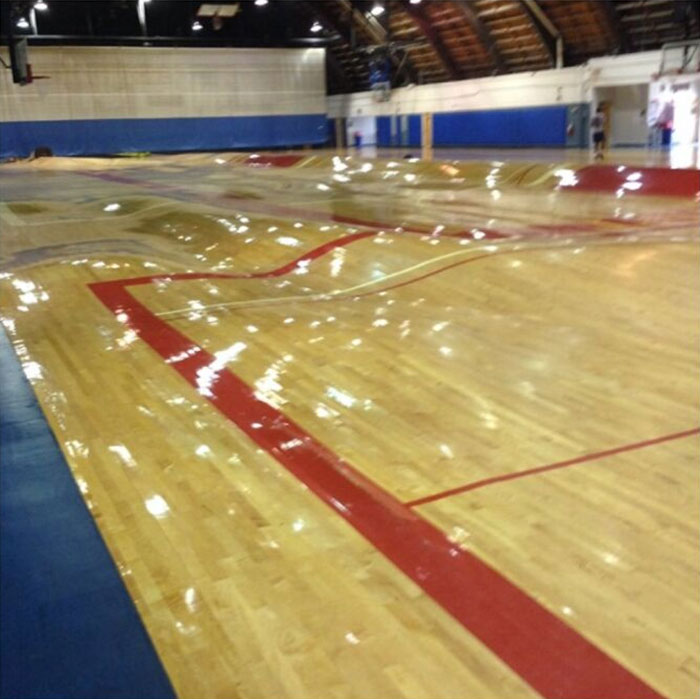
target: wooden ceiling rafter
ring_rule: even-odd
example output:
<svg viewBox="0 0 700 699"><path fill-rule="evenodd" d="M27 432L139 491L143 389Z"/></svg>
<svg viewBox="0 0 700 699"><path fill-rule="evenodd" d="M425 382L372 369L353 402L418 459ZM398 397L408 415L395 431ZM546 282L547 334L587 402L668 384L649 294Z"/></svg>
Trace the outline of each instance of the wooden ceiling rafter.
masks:
<svg viewBox="0 0 700 699"><path fill-rule="evenodd" d="M506 72L506 66L497 43L492 36L490 31L483 21L478 16L469 0L456 0L456 5L463 17L472 29L492 59L496 72L501 73Z"/></svg>
<svg viewBox="0 0 700 699"><path fill-rule="evenodd" d="M334 74L334 83L339 83L345 92L348 88L352 90L355 84L355 81L351 79L347 71L342 63L337 56L335 52L331 50L326 50L326 60L329 73Z"/></svg>
<svg viewBox="0 0 700 699"><path fill-rule="evenodd" d="M610 34L613 38L614 48L617 53L626 53L629 49L629 41L627 35L626 30L621 21L613 0L601 0L599 6L607 23Z"/></svg>
<svg viewBox="0 0 700 699"><path fill-rule="evenodd" d="M520 0L521 6L525 14L531 23L537 35L546 49L549 57L551 67L562 67L563 42L559 31L553 24L542 8L538 4L535 0Z"/></svg>
<svg viewBox="0 0 700 699"><path fill-rule="evenodd" d="M369 44L383 45L391 43L388 32L376 18L370 14L362 12L359 8L353 6L352 0L332 0L348 18L350 26L359 29L362 34L369 39ZM407 77L407 82L419 83L419 76L416 68L407 52L402 49L400 57L395 50L389 50L389 57L397 72L391 77L395 79L405 70Z"/></svg>
<svg viewBox="0 0 700 699"><path fill-rule="evenodd" d="M348 27L341 22L336 21L335 17L328 11L326 3L322 2L306 2L305 5L308 13L312 19L318 19L323 26L341 37L346 50L352 53L352 38ZM362 77L358 68L359 61L355 60L348 61L348 66L354 75L350 76L349 71L345 67L339 55L340 52L332 46L328 46L327 55L333 57L329 59L329 66L342 70L345 78L345 84L359 85L360 88L364 87Z"/></svg>
<svg viewBox="0 0 700 699"><path fill-rule="evenodd" d="M360 52L370 53L374 46L387 46L394 66L394 77L410 63L412 82L436 82L512 72L540 70L562 64L564 45L568 65L577 65L597 56L660 48L665 42L700 38L700 6L686 0L449 0L425 0L417 5L405 0L380 0L386 13L376 18L369 11L371 3L357 0L307 0L324 25L343 37L328 49L335 52L351 84L367 90L368 67Z"/></svg>
<svg viewBox="0 0 700 699"><path fill-rule="evenodd" d="M420 5L411 4L408 0L402 0L401 5L402 9L409 15L425 38L432 47L450 80L458 80L462 76L462 72L452 58L439 33L432 25L429 18L426 13L425 9Z"/></svg>

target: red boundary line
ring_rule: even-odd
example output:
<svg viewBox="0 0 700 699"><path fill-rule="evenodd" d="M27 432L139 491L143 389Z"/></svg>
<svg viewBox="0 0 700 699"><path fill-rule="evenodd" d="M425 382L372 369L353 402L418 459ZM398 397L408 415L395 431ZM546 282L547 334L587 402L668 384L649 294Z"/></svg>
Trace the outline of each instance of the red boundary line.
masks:
<svg viewBox="0 0 700 699"><path fill-rule="evenodd" d="M177 274L99 282L87 285L98 299L245 434L266 451L360 533L427 594L538 692L549 699L662 699L661 695L472 553L453 544L443 532L366 477L279 410L256 397L254 390L227 368L211 371L216 358L151 311L128 292L127 287L164 279L226 278L227 274ZM296 263L290 263L270 272L248 276L279 276ZM323 246L324 252L353 241L346 237ZM306 259L324 254L318 249L307 254ZM355 234L354 240L371 234Z"/></svg>
<svg viewBox="0 0 700 699"><path fill-rule="evenodd" d="M576 169L574 181L570 184L560 185L561 189L571 189L587 192L608 192L623 191L626 195L657 196L669 196L696 199L700 196L700 171L695 169L673 169L658 167L647 167L600 165L589 165Z"/></svg>
<svg viewBox="0 0 700 699"><path fill-rule="evenodd" d="M398 225L382 221L363 219L326 212L322 210L311 210L288 205L272 204L230 195L213 196L204 194L195 198L206 205L225 207L233 202L239 205L235 208L249 214L267 216L277 218L302 218L307 220L331 222L354 226L429 236L437 236L436 230L424 226ZM477 230L483 239L515 238L531 234L554 236L593 232L606 237L619 237L626 233L638 233L638 223L631 223L632 229L612 231L599 230L596 223L589 224L574 224L540 225L519 230L506 232L475 225L468 230L439 234L443 237L451 237L473 239ZM191 194L180 187L115 173L100 171L76 171L74 174L122 184L137 185L159 192L166 197L168 193L186 195L186 201L192 201ZM655 231L672 230L693 224L689 223L658 224L653 227ZM652 179L652 191L642 193L651 195L659 194L654 187L658 186L659 176ZM621 223L614 219L600 219L607 223ZM581 172L586 171L589 180L590 176L589 168L582 168ZM593 166L604 169L608 166ZM673 170L676 174L685 171Z"/></svg>
<svg viewBox="0 0 700 699"><path fill-rule="evenodd" d="M514 472L484 479L403 503L408 507L415 507L437 501L455 495L474 490L497 483L518 479L532 475L551 471L596 460L621 453L639 449L665 442L693 435L700 434L700 427L613 448L585 455L575 458L535 468Z"/></svg>
<svg viewBox="0 0 700 699"><path fill-rule="evenodd" d="M376 229L394 233L401 232L429 236L438 236L435 230L424 226L414 226L346 216L320 210L312 210L289 205L271 204L228 194L217 196L203 194L195 198L208 206L223 206L232 203L238 203L237 209L249 214L267 216L275 218L301 218L318 222L330 222ZM139 178L102 171L75 171L71 174L122 184L142 186L159 192L168 197L168 192L178 194L190 194L178 186L170 185ZM495 239L516 237L516 233L508 233L474 224L470 230L438 233L440 237L450 237L475 239L474 232L478 232L480 239ZM186 201L192 201L191 195Z"/></svg>
<svg viewBox="0 0 700 699"><path fill-rule="evenodd" d="M676 169L673 177L669 177L669 168L641 166L620 166L596 164L583 166L575 169L576 181L559 187L587 191L602 191L613 192L621 187L627 193L656 196L676 196L697 198L700 193L700 171L694 168ZM261 166L286 168L296 165L308 156L293 154L256 154L248 157L242 164L249 166ZM534 163L525 169L512 184L519 185L525 177L538 163ZM638 187L629 187L630 181L639 185Z"/></svg>

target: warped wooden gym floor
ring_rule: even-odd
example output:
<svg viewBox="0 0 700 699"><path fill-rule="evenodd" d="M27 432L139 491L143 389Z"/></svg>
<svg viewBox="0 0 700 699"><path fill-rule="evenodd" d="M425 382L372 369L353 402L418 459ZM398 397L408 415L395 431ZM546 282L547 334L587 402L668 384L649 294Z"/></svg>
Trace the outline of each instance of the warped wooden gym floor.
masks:
<svg viewBox="0 0 700 699"><path fill-rule="evenodd" d="M181 697L426 697L659 697L688 699L700 689L698 489L698 209L692 196L678 196L679 172L524 163L476 163L364 160L327 155L216 155L110 161L55 159L3 166L1 320L177 692Z"/></svg>
<svg viewBox="0 0 700 699"><path fill-rule="evenodd" d="M431 149L430 154L434 159L451 160L488 161L495 159L508 162L525 161L547 163L565 163L581 165L596 163L595 155L592 148L498 148L438 148ZM605 150L604 161L616 164L656 167L685 168L700 168L700 149L697 145L687 144L677 144L670 147L610 147ZM371 146L364 146L359 150L364 157L401 158L408 154L420 155L421 147L396 147L392 148ZM348 154L356 153L358 149L348 148Z"/></svg>

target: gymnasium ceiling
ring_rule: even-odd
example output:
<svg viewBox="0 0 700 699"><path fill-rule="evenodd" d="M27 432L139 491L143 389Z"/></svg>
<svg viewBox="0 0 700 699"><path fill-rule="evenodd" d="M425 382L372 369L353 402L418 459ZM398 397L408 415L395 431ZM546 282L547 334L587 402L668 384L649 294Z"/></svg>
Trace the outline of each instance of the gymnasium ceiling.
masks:
<svg viewBox="0 0 700 699"><path fill-rule="evenodd" d="M666 42L700 38L700 3L690 0L377 0L246 0L209 3L191 0L145 0L145 26L138 21L137 0L46 0L46 9L34 11L38 36L31 43L69 43L261 46L327 46L328 88L331 94L369 89L369 61L383 52L391 63L393 84L428 83L551 68L557 61L556 36L560 37L563 65L576 65L596 56L656 49ZM3 36L10 25L16 34L33 35L32 26L16 27L22 16L29 20L35 2L2 0Z"/></svg>

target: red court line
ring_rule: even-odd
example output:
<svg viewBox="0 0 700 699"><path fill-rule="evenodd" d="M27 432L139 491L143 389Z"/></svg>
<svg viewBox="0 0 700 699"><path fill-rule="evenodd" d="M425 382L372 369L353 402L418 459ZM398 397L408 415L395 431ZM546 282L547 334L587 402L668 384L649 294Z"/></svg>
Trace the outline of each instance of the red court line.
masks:
<svg viewBox="0 0 700 699"><path fill-rule="evenodd" d="M565 224L529 226L517 231L505 231L474 225L468 230L446 233L437 233L432 229L422 226L414 226L369 219L363 219L317 210L253 200L225 193L220 195L199 195L194 198L208 205L228 207L233 202L237 203L236 210L273 217L302 219L312 221L332 222L353 226L413 234L474 239L474 234L478 231L481 239L500 239L542 234L549 235L571 235L577 233L595 233L608 237L616 237L628 232L634 234L639 230L609 232L602 230L597 230L596 225L574 224ZM101 171L97 172L77 171L76 174L118 183L140 185L155 191L161 190L165 196L176 194L184 197L185 201L193 201L191 192L172 185L154 182L144 179ZM590 184L592 191L606 191L605 189L597 190L590 183L598 181L589 172L582 175L583 190ZM633 193L650 194L658 194L659 174L652 178L652 191L638 191ZM667 230L676 230L680 224L654 226L654 231ZM613 166L590 166L605 171ZM646 168L663 172L662 168ZM696 172L675 170L672 172ZM271 166L265 161L265 167ZM582 172L591 168L582 168Z"/></svg>
<svg viewBox="0 0 700 699"><path fill-rule="evenodd" d="M198 272L172 273L131 278L126 285L131 286L148 284L158 281L176 281L210 279L249 279L278 277L304 266L305 263L317 258L339 247L343 247L361 239L377 235L376 231L363 231L340 237L329 241L274 269L262 272L256 272L236 274L228 273L204 273Z"/></svg>
<svg viewBox="0 0 700 699"><path fill-rule="evenodd" d="M391 232L401 232L425 235L435 235L435 230L422 226L414 226L367 219L363 219L317 210L310 210L288 205L272 204L224 193L220 195L198 195L197 199L209 205L227 206L232 202L238 202L238 210L267 216L339 223L347 225L384 230ZM154 190L160 190L165 193L185 195L187 201L193 201L192 193L177 186L154 182L140 178L106 172L75 171L74 174L116 183L142 186ZM512 234L475 225L473 229L482 232L484 238L491 239L512 237ZM446 236L470 238L475 237L469 230L442 234Z"/></svg>
<svg viewBox="0 0 700 699"><path fill-rule="evenodd" d="M259 273L237 274L215 273L184 273L170 274L151 277L133 278L129 285L146 284L156 280L178 280L211 278L244 279L272 277L291 271L306 261L320 256L319 251L327 251L362 238L374 236L376 232L362 232L352 234L328 243L275 270ZM410 285L454 268L480 260L510 254L521 254L541 249L536 249L501 250L478 255L442 266L418 276L412 277L406 280L362 292L341 294L321 297L312 295L307 298L294 298L292 303L327 303L349 298L358 299L387 292ZM290 299L280 297L265 304L266 308L275 305L283 305L289 303ZM614 236L619 235L611 232L607 236ZM225 304L216 304L216 306L225 307ZM381 284L381 279L377 279L377 284Z"/></svg>
<svg viewBox="0 0 700 699"><path fill-rule="evenodd" d="M622 187L627 194L666 196L696 197L700 192L700 171L693 169L675 169L670 177L669 168L622 166L596 164L577 168L575 183L560 186L564 188L571 188L586 191L607 191L612 193ZM243 165L258 166L291 167L307 157L302 155L250 155ZM520 173L512 184L518 185L533 168L538 167L536 162ZM630 182L639 186L627 187Z"/></svg>
<svg viewBox="0 0 700 699"><path fill-rule="evenodd" d="M473 232L478 231L481 235L481 239L497 239L514 237L514 233L508 233L494 229L475 225L469 231L447 232L442 233L430 228L392 224L385 222L369 220L334 214L329 214L330 219L337 223L384 229L390 232L399 232L414 233L429 236L467 238L474 238ZM299 209L295 213L300 214Z"/></svg>
<svg viewBox="0 0 700 699"><path fill-rule="evenodd" d="M201 195L197 198L209 204L216 204L227 203L231 201L243 203L241 207L247 212L258 213L265 215L292 218L314 219L350 225L356 225L381 229L395 230L399 228L405 232L429 235L433 232L427 227L404 226L400 224L357 218L335 214L331 212L313 211L292 206L272 204L224 193L218 196ZM188 195L191 200L191 193L176 186L150 181L146 179L102 171L93 172L89 171L76 171L75 174L117 183L143 186L148 188L172 193L177 192ZM507 234L492 231L493 237L507 237Z"/></svg>
<svg viewBox="0 0 700 699"><path fill-rule="evenodd" d="M509 250L479 255L449 264L415 277L389 285L363 292L332 296L300 298L294 298L292 303L321 303L334 302L348 298L357 299L379 294L416 283L430 277L440 274L453 268L467 264L490 257L506 254L522 253L522 250ZM281 269L290 271L290 267L297 266L301 263L319 255L312 255L318 248L304 256L275 270L259 273L240 274L240 275L220 273L179 273L129 279L129 286L147 284L153 281L167 281L207 279L213 278L236 279L245 279L262 278L278 276ZM283 305L290 302L289 298L280 297L265 304L265 308L275 305ZM375 232L354 234L339 240L345 240L349 238L358 239L375 235ZM225 303L215 305L215 307L226 307ZM209 310L207 306L200 310ZM176 316L168 315L171 319ZM382 280L377 280L378 285ZM331 248L329 243L326 247ZM341 245L334 245L333 248ZM353 241L349 240L346 244Z"/></svg>
<svg viewBox="0 0 700 699"><path fill-rule="evenodd" d="M443 266L419 276L367 291L342 295L320 297L311 295L307 298L295 298L291 301L295 304L302 303L328 303L350 298L357 299L379 294L413 284L424 279L437 275L456 267L501 254L515 253L523 251L503 251L484 254L462 260ZM233 275L207 275L207 278L216 277L239 278L255 278L271 276L277 276L270 273L262 273L239 276ZM265 304L265 308L290 303L290 299L281 297ZM182 274L184 275L168 275L162 278L170 280L192 278L197 279L197 275ZM135 284L140 283L148 283L147 278L136 278ZM216 306L226 308L225 304L214 304ZM237 308L246 307L238 305ZM378 285L382 280L377 280ZM203 310L209 310L205 306ZM171 315L170 318L176 317Z"/></svg>
<svg viewBox="0 0 700 699"><path fill-rule="evenodd" d="M74 174L100 179L105 181L131 185L136 184L145 188L169 191L176 189L174 186L151 181L146 179L131 177L124 175L111 172L101 171L94 172L90 171L74 171Z"/></svg>
<svg viewBox="0 0 700 699"><path fill-rule="evenodd" d="M589 165L576 170L570 184L560 184L559 188L593 192L612 192L621 191L627 195L658 196L672 196L688 198L697 198L700 193L700 171L693 169L674 169L655 167L618 166L610 165Z"/></svg>
<svg viewBox="0 0 700 699"><path fill-rule="evenodd" d="M232 273L205 273L197 272L171 273L130 278L128 286L144 285L159 281L179 281L213 279L249 279L272 278L284 275L302 267L308 262L317 258L337 248L346 246L358 240L376 236L377 231L363 231L336 238L309 251L277 268L267 271L236 274ZM364 292L349 294L353 298L360 298L392 290L409 285L459 266L489 257L512 253L521 253L525 251L507 250L478 255L449 264L415 277L386 286ZM311 297L307 299L294 299L294 303L305 302L334 301L344 297L317 298ZM276 300L280 303L287 303L288 299L283 297ZM377 280L378 285L382 280Z"/></svg>
<svg viewBox="0 0 700 699"><path fill-rule="evenodd" d="M329 217L332 221L349 225L357 225L365 227L374 227L393 230L400 228L405 232L420 233L427 235L431 234L431 229L425 227L405 226L401 224L398 225L380 221L375 221L330 213Z"/></svg>
<svg viewBox="0 0 700 699"><path fill-rule="evenodd" d="M284 168L291 167L307 157L306 155L284 154L252 154L242 164L247 166L258 167L280 167Z"/></svg>
<svg viewBox="0 0 700 699"><path fill-rule="evenodd" d="M472 553L455 546L444 533L366 477L279 410L256 397L254 389L228 369L220 367L215 357L157 316L128 292L129 285L150 283L148 277L91 283L89 287L96 297L257 445L264 449L360 533L427 594L544 697L555 699L662 699L661 695ZM153 276L150 281L198 278L195 274ZM199 278L223 277L206 273Z"/></svg>
<svg viewBox="0 0 700 699"><path fill-rule="evenodd" d="M639 449L669 441L700 434L700 427L667 435L592 453L571 459L539 467L510 473L481 480L404 503L408 507L414 507L427 504L442 499L497 483L521 478L532 475L551 471L596 460L621 453Z"/></svg>

